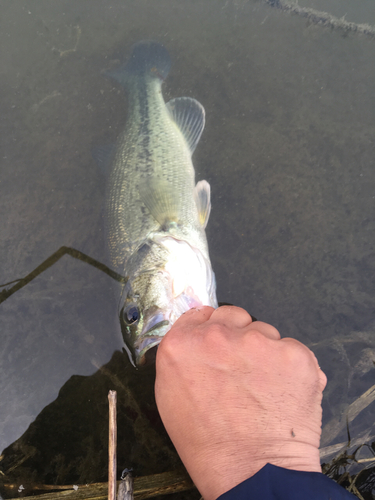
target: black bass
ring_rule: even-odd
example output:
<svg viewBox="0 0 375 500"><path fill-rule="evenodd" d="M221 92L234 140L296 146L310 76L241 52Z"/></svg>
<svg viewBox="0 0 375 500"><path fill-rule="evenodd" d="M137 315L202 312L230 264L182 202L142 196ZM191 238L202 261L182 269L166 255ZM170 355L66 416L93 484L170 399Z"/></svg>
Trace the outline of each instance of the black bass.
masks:
<svg viewBox="0 0 375 500"><path fill-rule="evenodd" d="M126 277L126 284L122 286L119 313L123 336L136 364L143 364L157 345L179 316L189 309L202 305L217 306L215 277L210 262L205 230L211 208L209 184L205 181L195 182L195 173L191 157L203 131L205 119L204 109L199 102L191 98L176 98L165 104L160 88L170 69L170 58L166 49L156 42L143 41L133 46L130 58L126 65L110 73L128 91L128 111L126 128L119 137L113 159L107 194L106 209L108 241L112 264L116 271Z"/></svg>

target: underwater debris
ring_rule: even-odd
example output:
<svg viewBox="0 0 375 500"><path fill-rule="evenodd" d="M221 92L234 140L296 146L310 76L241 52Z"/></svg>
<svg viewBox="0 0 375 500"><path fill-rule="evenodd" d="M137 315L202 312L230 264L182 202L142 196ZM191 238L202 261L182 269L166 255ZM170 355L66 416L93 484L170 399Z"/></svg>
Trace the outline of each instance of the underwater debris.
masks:
<svg viewBox="0 0 375 500"><path fill-rule="evenodd" d="M375 486L375 450L374 452L375 442L370 446L363 444L359 445L352 453L349 453L350 443L350 435L347 447L343 452L339 454L327 464L322 464L322 472L342 486L361 500L365 500L369 497L365 494ZM351 475L348 469L354 464L364 463L366 462L369 464L356 474ZM357 455L362 448L366 447L373 454L372 458L362 459L357 459ZM368 469L371 468L370 475Z"/></svg>
<svg viewBox="0 0 375 500"><path fill-rule="evenodd" d="M125 283L125 278L112 270L102 263L79 251L70 247L62 246L26 276L22 278L14 280L8 283L0 284L0 288L4 288L0 293L0 304L20 289L27 285L31 281L57 262L62 257L67 254L92 266L102 271L112 278L121 283ZM14 284L11 288L7 288L10 284Z"/></svg>
<svg viewBox="0 0 375 500"><path fill-rule="evenodd" d="M196 489L186 472L181 471L173 471L146 476L138 477L134 478L134 495L136 499L140 498L144 499L154 497ZM79 489L74 488L77 485L68 485L64 486L52 485L40 485L38 489L52 490L50 489L61 490L40 495L34 495L23 497L35 500L39 498L46 500L62 500L68 498L74 498L74 500L107 500L108 496L108 483L96 483L79 485ZM123 481L117 481L118 486ZM19 497L17 497L7 500L15 500Z"/></svg>
<svg viewBox="0 0 375 500"><path fill-rule="evenodd" d="M331 441L350 423L366 408L375 400L375 385L373 385L364 393L353 402L349 406L344 416L334 417L331 421L327 423L322 432L322 436L321 443Z"/></svg>
<svg viewBox="0 0 375 500"><path fill-rule="evenodd" d="M61 50L55 47L53 47L52 51L59 53L59 57L64 57L69 54L77 51L77 49L80 39L82 32L82 31L79 25L75 25L77 26L71 27L70 26L71 32L75 31L75 37L76 39L74 47L70 49L65 50ZM73 36L73 32L72 35L70 36Z"/></svg>
<svg viewBox="0 0 375 500"><path fill-rule="evenodd" d="M265 0L265 3L273 7L298 15L307 19L313 23L319 25L333 29L341 30L346 33L352 32L353 33L365 35L371 37L375 37L375 26L367 24L360 24L348 21L343 18L338 18L326 12L316 10L311 8L299 6L298 3L287 0Z"/></svg>

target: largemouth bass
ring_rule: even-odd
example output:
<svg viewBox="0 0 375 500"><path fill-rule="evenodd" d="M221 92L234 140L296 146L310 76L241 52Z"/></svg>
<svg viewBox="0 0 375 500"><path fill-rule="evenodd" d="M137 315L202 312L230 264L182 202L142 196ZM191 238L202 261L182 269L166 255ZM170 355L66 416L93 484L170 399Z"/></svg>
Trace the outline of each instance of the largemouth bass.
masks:
<svg viewBox="0 0 375 500"><path fill-rule="evenodd" d="M205 181L195 182L195 172L191 157L203 131L205 120L204 108L196 100L187 97L177 98L165 103L161 91L161 86L170 69L170 58L166 49L156 42L142 41L133 46L130 58L127 64L110 73L128 91L128 110L125 130L119 137L113 159L108 188L106 207L108 242L112 264L116 271L126 277L126 284L122 287L119 305L119 315L124 339L135 363L139 365L154 357L155 348L179 316L191 308L203 305L217 306L215 277L210 262L205 230L211 208L209 184Z"/></svg>

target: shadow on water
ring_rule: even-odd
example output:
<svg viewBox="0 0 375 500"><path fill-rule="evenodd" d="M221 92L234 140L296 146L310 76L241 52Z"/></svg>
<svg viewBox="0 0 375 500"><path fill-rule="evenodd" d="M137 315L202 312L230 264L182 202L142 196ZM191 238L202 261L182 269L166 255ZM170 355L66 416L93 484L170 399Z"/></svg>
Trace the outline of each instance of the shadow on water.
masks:
<svg viewBox="0 0 375 500"><path fill-rule="evenodd" d="M74 375L63 385L55 401L45 407L28 429L24 435L4 450L1 465L8 485L24 485L23 494L28 495L35 484L83 484L106 481L108 476L108 401L107 396L109 389L115 389L118 394L117 420L119 429L118 450L119 478L123 469L131 465L135 475L144 475L157 473L183 467L163 427L157 411L153 394L154 366L136 372L128 361L127 355L117 351L106 365L99 367L96 373L87 377ZM14 486L7 493L15 493Z"/></svg>
<svg viewBox="0 0 375 500"><path fill-rule="evenodd" d="M172 70L164 86L165 100L184 95L198 99L206 108L207 126L193 158L198 180L206 178L212 187L212 211L207 231L212 263L218 280L218 300L240 305L260 319L274 324L284 336L293 336L312 347L329 379L323 402L325 462L338 454L330 475L362 473L355 482L364 498L372 498L375 471L371 461L375 431L373 422L374 402L367 396L365 408L355 404L373 386L375 370L374 275L374 192L374 38L364 34L318 22L286 7L291 3L253 0L174 1L74 1L20 0L16 2L0 1L5 29L0 31L1 115L0 221L1 284L27 276L60 247L72 247L107 266L102 215L105 179L92 162L91 151L99 145L114 142L126 119L126 95L100 74L124 58L133 42L150 37L164 43L172 56ZM22 496L36 483L62 484L105 480L107 472L107 391L115 388L119 394L119 467L133 467L138 475L175 469L181 465L158 419L153 396L153 368L136 372L121 352L123 347L113 290L116 282L109 276L66 255L1 304L0 409L0 436L2 483L22 484L26 490L4 496ZM350 0L345 0L348 22L365 23L372 4L363 1L361 19ZM364 442L353 458L342 457L348 440L347 414L356 415L349 424L350 438L349 457ZM321 2L305 0L302 7L330 11L330 0L322 8Z"/></svg>

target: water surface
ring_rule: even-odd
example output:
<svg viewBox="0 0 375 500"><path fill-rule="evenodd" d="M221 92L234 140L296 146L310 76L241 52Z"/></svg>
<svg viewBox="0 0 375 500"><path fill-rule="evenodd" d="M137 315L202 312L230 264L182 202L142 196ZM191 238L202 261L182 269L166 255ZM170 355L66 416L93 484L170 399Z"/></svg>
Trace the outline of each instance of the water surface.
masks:
<svg viewBox="0 0 375 500"><path fill-rule="evenodd" d="M1 114L0 224L1 284L26 275L63 245L74 247L101 261L107 262L103 229L104 175L91 157L94 147L114 142L126 119L126 99L122 90L101 73L127 56L132 43L145 38L161 41L172 55L172 70L164 86L165 99L188 95L200 101L206 109L206 129L194 155L197 179L207 179L212 188L212 210L207 232L211 257L218 284L218 300L242 306L259 319L275 325L283 336L292 336L312 346L329 381L324 401L324 424L332 423L323 436L323 446L346 441L346 429L342 424L348 406L373 385L375 380L374 260L375 190L374 159L374 42L372 38L323 27L257 0L243 1L110 0L3 1L0 36ZM116 384L123 389L122 427L118 436L124 447L123 467L134 465L138 474L160 472L177 466L178 461L157 419L152 400L152 373L135 372L121 353L122 343L111 279L93 267L67 256L1 305L0 449L16 441L64 386L54 407L47 409L18 448L7 452L7 467L16 464L11 480L57 483L103 481L106 475L106 392ZM372 443L374 402L351 423L351 436ZM347 21L375 23L375 10L371 2L346 1ZM336 1L305 1L302 5L330 12L337 17L344 16ZM109 362L110 377L98 369ZM42 458L50 447L48 466ZM30 459L20 463L30 451Z"/></svg>

